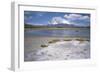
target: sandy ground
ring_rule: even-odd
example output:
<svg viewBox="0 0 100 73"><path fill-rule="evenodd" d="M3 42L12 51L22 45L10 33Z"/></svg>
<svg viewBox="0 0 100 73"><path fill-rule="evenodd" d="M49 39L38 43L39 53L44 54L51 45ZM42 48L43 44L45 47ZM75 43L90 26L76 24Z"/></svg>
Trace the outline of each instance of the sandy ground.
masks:
<svg viewBox="0 0 100 73"><path fill-rule="evenodd" d="M53 60L63 60L78 59L86 59L90 58L90 42L85 40L83 41L76 40L75 38L71 39L73 38L48 38L44 37L46 38L38 38L38 41L35 37L34 39L32 38L28 38L24 40L28 42L25 42L25 45L24 58L25 61L38 61ZM59 39L60 40L54 43L47 43L50 41L55 39ZM45 47L41 47L41 43L43 45L48 45ZM68 41L65 40L67 39ZM71 40L68 40L69 39Z"/></svg>

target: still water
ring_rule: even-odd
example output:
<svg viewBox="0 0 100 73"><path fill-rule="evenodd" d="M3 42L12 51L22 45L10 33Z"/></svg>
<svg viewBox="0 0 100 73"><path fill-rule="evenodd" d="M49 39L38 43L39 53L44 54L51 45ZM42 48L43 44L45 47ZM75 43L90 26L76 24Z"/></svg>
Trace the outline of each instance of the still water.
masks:
<svg viewBox="0 0 100 73"><path fill-rule="evenodd" d="M66 36L71 37L78 37L76 36L83 37L90 37L90 29L88 28L81 28L83 29L79 28L81 29L64 29L56 30L58 29L52 30L45 29L39 30L33 30L35 29L31 30L25 31L24 35L27 36L38 36L43 37L41 36L50 37L68 37Z"/></svg>

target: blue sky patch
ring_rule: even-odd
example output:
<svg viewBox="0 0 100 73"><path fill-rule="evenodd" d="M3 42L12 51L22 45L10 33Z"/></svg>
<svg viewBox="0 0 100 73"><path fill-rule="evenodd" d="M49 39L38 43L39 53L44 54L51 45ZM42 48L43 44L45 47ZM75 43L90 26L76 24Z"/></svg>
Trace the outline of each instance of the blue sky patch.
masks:
<svg viewBox="0 0 100 73"><path fill-rule="evenodd" d="M65 12L67 13L63 12L44 12L40 11L42 12L38 11L24 11L24 23L26 24L37 25L41 25L56 24L71 24L79 26L90 26L90 14L86 13L75 13Z"/></svg>

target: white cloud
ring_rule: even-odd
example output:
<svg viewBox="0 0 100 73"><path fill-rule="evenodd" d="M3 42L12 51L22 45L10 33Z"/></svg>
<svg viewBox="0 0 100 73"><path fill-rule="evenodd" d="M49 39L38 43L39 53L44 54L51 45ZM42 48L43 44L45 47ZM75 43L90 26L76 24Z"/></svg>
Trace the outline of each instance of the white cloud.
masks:
<svg viewBox="0 0 100 73"><path fill-rule="evenodd" d="M80 19L89 20L90 19L89 16L84 16Z"/></svg>
<svg viewBox="0 0 100 73"><path fill-rule="evenodd" d="M80 14L68 14L70 15L67 14L65 15L64 16L64 17L70 20L84 20L89 19L89 16L84 16Z"/></svg>
<svg viewBox="0 0 100 73"><path fill-rule="evenodd" d="M90 17L87 15L75 14L65 14L64 17L65 18L69 21L70 21L71 24L73 24L85 26L90 24Z"/></svg>
<svg viewBox="0 0 100 73"><path fill-rule="evenodd" d="M70 22L68 20L61 17L53 17L51 21L49 22L52 24L58 24L62 23L66 24L70 24Z"/></svg>
<svg viewBox="0 0 100 73"><path fill-rule="evenodd" d="M67 14L63 16L68 19L80 18L82 16L78 14L71 14L67 15Z"/></svg>

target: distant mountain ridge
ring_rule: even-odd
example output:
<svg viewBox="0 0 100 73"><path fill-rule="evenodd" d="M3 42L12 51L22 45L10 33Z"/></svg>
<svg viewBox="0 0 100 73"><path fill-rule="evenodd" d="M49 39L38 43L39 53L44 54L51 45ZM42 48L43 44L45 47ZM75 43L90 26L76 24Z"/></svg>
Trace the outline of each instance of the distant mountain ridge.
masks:
<svg viewBox="0 0 100 73"><path fill-rule="evenodd" d="M80 26L72 24L53 24L41 25L35 25L29 24L25 24L26 27L50 27L54 28L52 27L59 28L71 28L84 27L89 28L91 26Z"/></svg>

